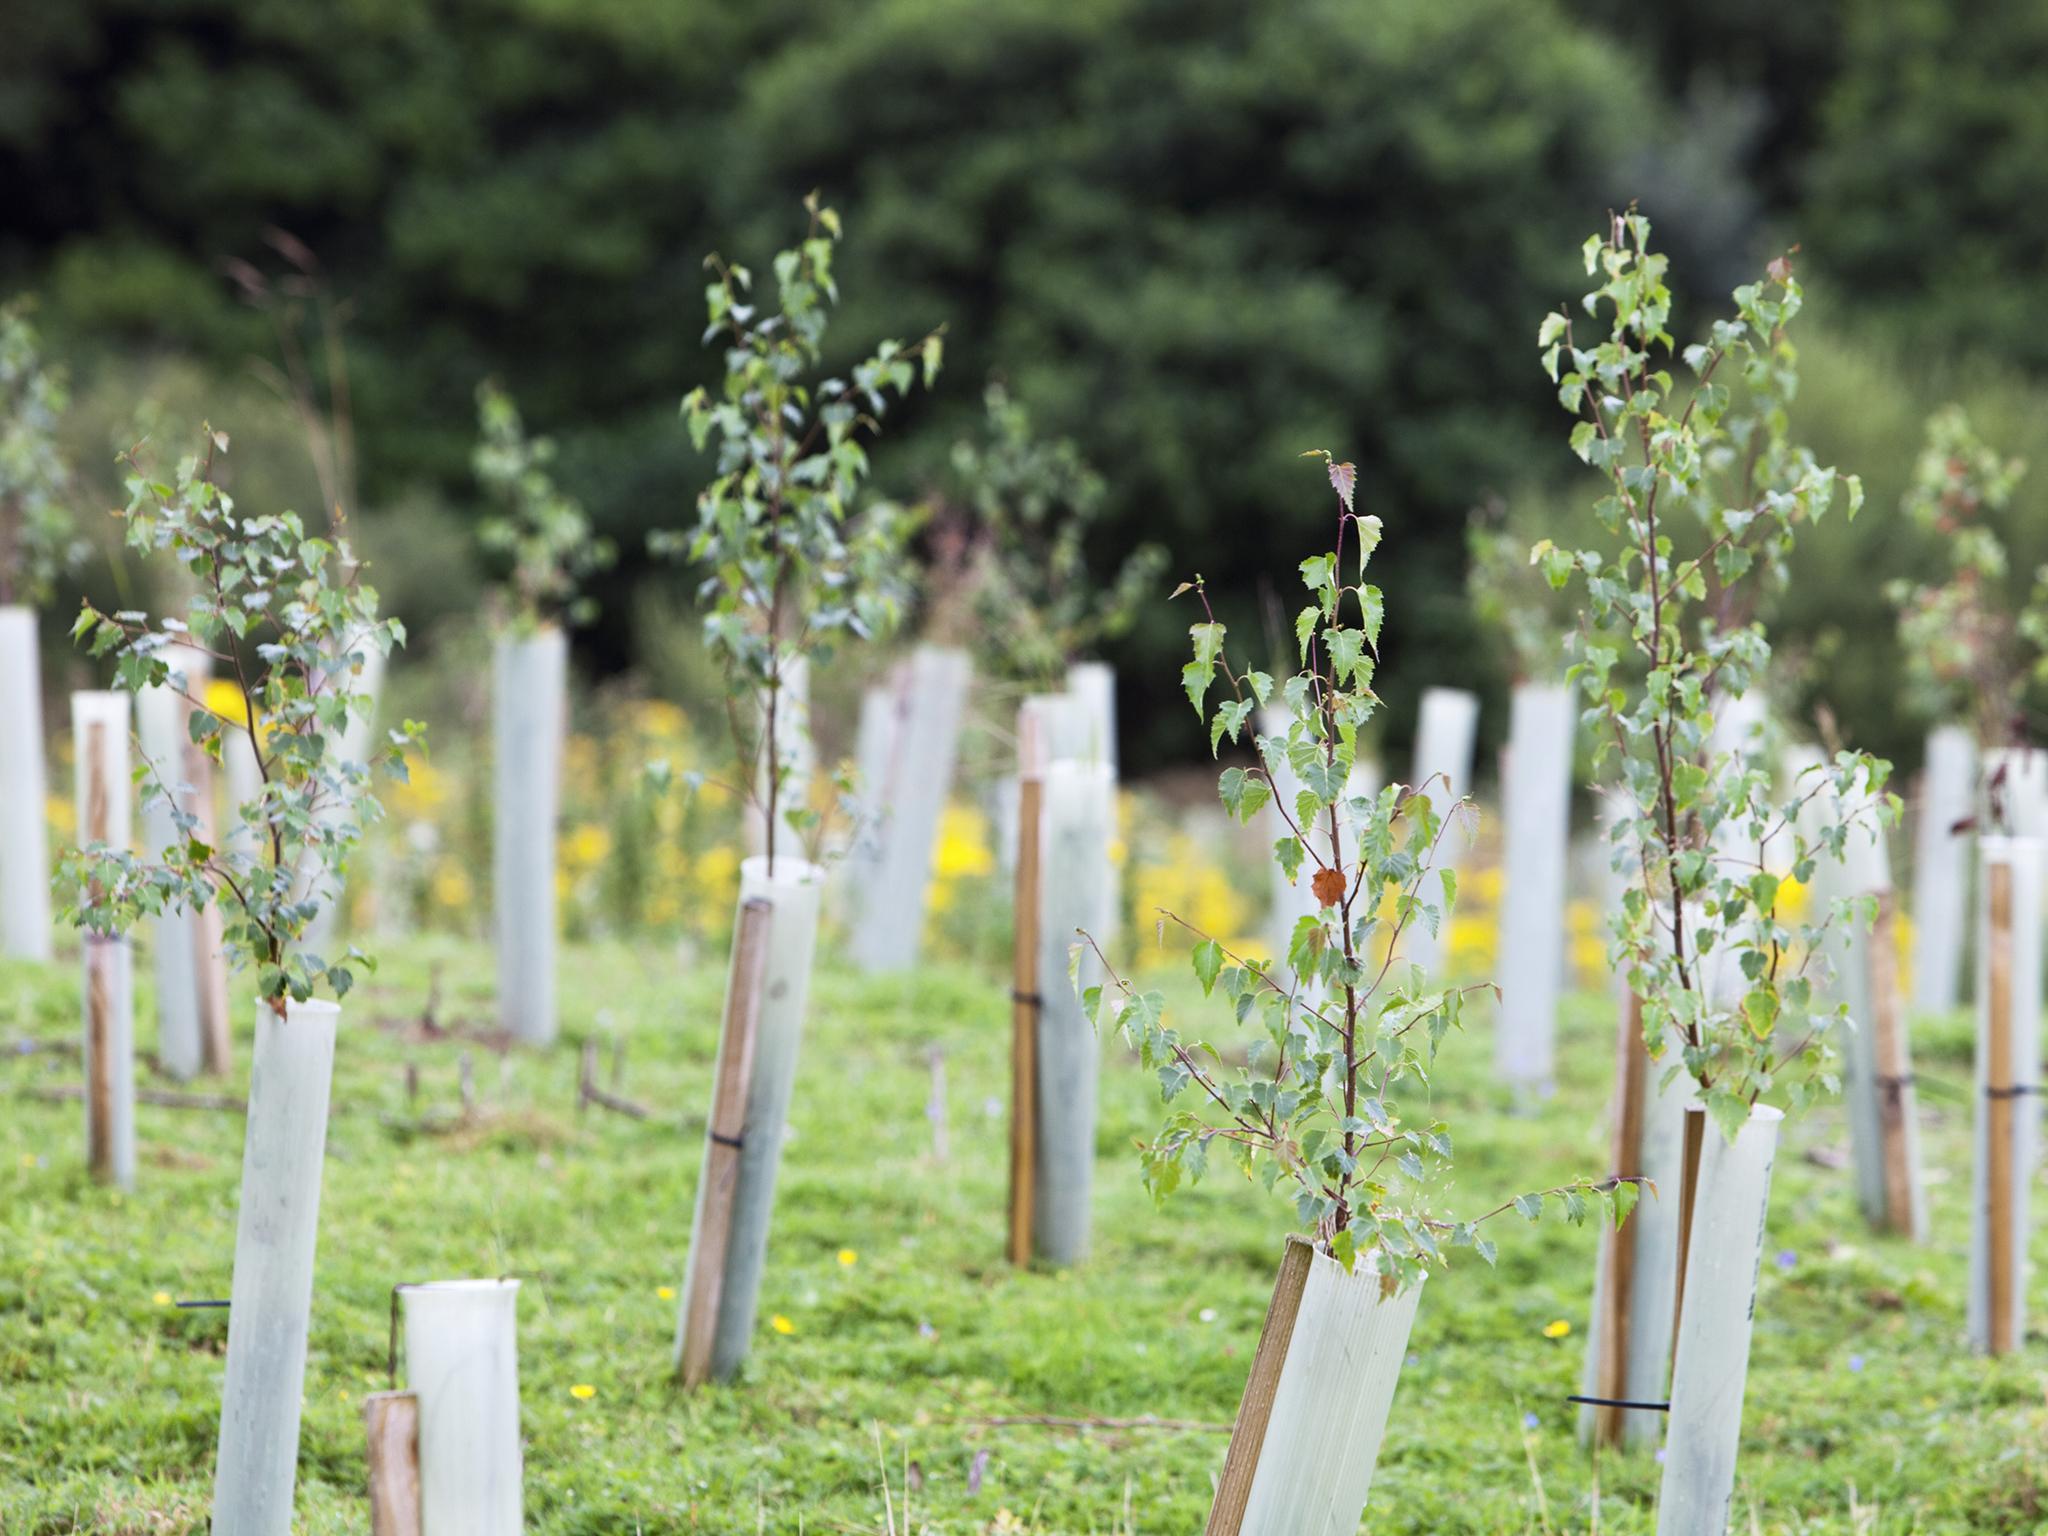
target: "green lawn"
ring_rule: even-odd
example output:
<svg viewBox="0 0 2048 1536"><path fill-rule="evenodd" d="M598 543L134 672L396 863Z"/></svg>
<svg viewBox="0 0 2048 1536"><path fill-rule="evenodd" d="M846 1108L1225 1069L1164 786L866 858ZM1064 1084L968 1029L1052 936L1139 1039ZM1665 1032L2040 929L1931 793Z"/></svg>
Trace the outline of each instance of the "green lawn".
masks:
<svg viewBox="0 0 2048 1536"><path fill-rule="evenodd" d="M565 1041L552 1054L511 1054L411 1030L438 967L446 1023L488 1023L491 967L483 948L424 940L400 945L348 1006L338 1053L299 1482L301 1531L366 1530L360 1397L384 1383L389 1288L398 1281L514 1272L527 1278L520 1305L529 1529L550 1533L874 1531L884 1528L878 1437L901 1529L907 1460L916 1531L1189 1533L1200 1528L1285 1228L1284 1208L1227 1173L1160 1210L1142 1192L1127 1147L1155 1121L1153 1086L1117 1049L1106 1053L1093 1261L1071 1273L1014 1273L1003 1261L1007 987L969 970L934 968L911 980L862 981L828 960L815 988L753 1361L736 1385L686 1396L667 1376L674 1304L699 1158L722 970L653 948L571 948L564 957ZM1935 1230L1924 1250L1866 1234L1848 1180L1806 1156L1845 1134L1833 1111L1794 1125L1780 1157L1750 1383L1738 1509L1753 1532L2035 1531L2048 1522L2043 1350L1987 1365L1964 1351L1968 1028L1955 1018L1919 1030ZM28 1097L31 1085L78 1081L76 1059L51 1053L5 1057L0 1107L0 1532L158 1532L205 1528L225 1314L176 1311L153 1298L227 1295L241 1131L236 1115L141 1108L139 1193L124 1199L83 1177L81 1109ZM1646 1460L1593 1462L1571 1436L1595 1245L1591 1230L1501 1223L1498 1270L1470 1258L1429 1285L1367 1519L1373 1533L1651 1531L1656 1467ZM1438 1091L1460 1141L1459 1210L1601 1166L1611 1006L1587 993L1568 1012L1561 1094L1540 1116L1517 1116L1492 1086L1483 1034L1450 1041ZM76 966L0 968L0 1042L75 1034ZM656 1108L649 1122L575 1109L576 1039L594 1032L628 1041L624 1092ZM423 1132L404 1097L405 1064L419 1065L421 1110L452 1116L463 1050L474 1051L480 1112L468 1126ZM994 1421L1029 1415L1190 1420L1209 1429L1071 1429ZM930 1047L944 1051L951 1157L937 1162L927 1113Z"/></svg>

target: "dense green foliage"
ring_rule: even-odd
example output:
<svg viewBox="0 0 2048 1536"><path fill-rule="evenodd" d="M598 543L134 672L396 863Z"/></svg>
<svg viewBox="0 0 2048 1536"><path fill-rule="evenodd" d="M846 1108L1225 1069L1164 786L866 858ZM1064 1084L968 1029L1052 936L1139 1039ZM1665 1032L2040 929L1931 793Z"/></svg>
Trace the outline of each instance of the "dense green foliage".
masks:
<svg viewBox="0 0 2048 1536"><path fill-rule="evenodd" d="M1182 567L1245 574L1234 620L1249 634L1317 538L1312 521L1265 510L1260 493L1308 443L1355 443L1363 502L1400 535L1390 575L1410 596L1415 623L1386 656L1387 729L1404 735L1424 681L1493 671L1462 594L1460 530L1468 507L1562 473L1539 387L1482 359L1569 286L1568 235L1638 195L1671 242L1679 291L1725 291L1767 249L1803 241L1836 334L1908 334L1919 347L1969 344L2038 365L2045 131L2034 101L2042 16L2016 0L1649 8L1610 0L1291 0L1251 8L1218 0L864 0L861 4L507 0L426 7L293 5L286 0L84 0L16 17L0 67L1 292L33 284L81 377L97 349L171 348L222 372L275 345L265 316L242 307L222 264L260 256L273 225L301 236L350 312L364 512L415 507L422 487L481 513L467 467L474 386L497 376L562 443L558 477L622 551L674 516L708 475L672 427L673 401L717 370L695 344L699 259L716 242L765 249L791 200L817 186L857 221L841 262L853 300L835 334L835 367L885 335L949 324L958 383L905 412L885 487L910 500L929 487L997 374L1047 437L1072 437L1108 487L1086 554L1101 572L1149 540ZM585 646L600 665L629 660L647 602L682 585L631 560L592 587L603 611ZM1784 632L1807 646L1883 615L1871 582L1836 582L1825 621ZM1112 649L1127 676L1158 676L1179 648L1171 626L1150 616ZM1880 689L1893 655L1879 646L1844 718L1868 736L1900 729ZM1164 728L1133 738L1133 768L1167 751ZM1166 720L1171 698L1126 689L1130 708ZM409 552L448 542L405 528L390 535Z"/></svg>
<svg viewBox="0 0 2048 1536"><path fill-rule="evenodd" d="M1417 648L1438 668L1474 654L1458 602L1459 520L1475 489L1537 451L1540 393L1469 365L1474 348L1557 291L1568 230L1626 190L1614 152L1647 117L1617 53L1546 4L1459 0L1370 11L1303 1L1272 7L900 0L852 7L566 6L320 11L251 0L134 13L119 3L38 22L5 138L17 208L0 270L41 283L70 332L198 349L226 365L269 342L216 272L279 223L307 242L354 306L354 392L364 496L373 509L418 479L465 493L471 392L496 375L562 443L561 477L623 550L686 504L704 476L671 426L675 400L713 371L695 344L699 259L715 242L760 248L793 198L816 185L857 215L835 366L885 334L946 324L966 387L906 418L905 494L967 428L987 374L1001 372L1047 434L1073 437L1108 477L1111 502L1090 554L1107 560L1159 541L1182 561L1285 580L1316 539L1311 523L1274 526L1260 494L1307 441L1358 442L1366 501L1412 528ZM1154 624L1120 660L1169 659L1172 631ZM606 600L614 647L628 606ZM1256 624L1253 580L1239 620Z"/></svg>
<svg viewBox="0 0 2048 1536"><path fill-rule="evenodd" d="M0 604L40 604L48 600L57 578L78 559L80 542L73 531L72 481L57 438L57 426L69 400L65 380L45 365L23 301L16 301L0 307Z"/></svg>

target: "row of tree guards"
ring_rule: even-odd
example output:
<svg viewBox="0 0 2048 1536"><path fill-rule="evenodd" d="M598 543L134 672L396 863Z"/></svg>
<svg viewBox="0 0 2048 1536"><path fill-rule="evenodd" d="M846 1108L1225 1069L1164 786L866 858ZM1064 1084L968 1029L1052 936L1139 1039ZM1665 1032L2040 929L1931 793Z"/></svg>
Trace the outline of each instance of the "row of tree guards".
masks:
<svg viewBox="0 0 2048 1536"><path fill-rule="evenodd" d="M1601 1250L1587 1369L1586 1436L1619 1446L1667 1441L1665 1508L1675 1520L1726 1482L1740 1426L1740 1387L1778 1119L1761 1113L1731 1142L1709 1133L1702 1110L1651 1071L1632 998L1623 998L1618 1034L1614 1166L1641 1171L1679 1198L1644 1202ZM1028 700L1018 715L1011 1255L1018 1262L1076 1263L1087 1255L1098 1043L1067 978L1071 935L1102 932L1110 912L1114 793L1108 692L1080 685ZM747 860L676 1346L676 1369L691 1383L730 1377L751 1335L826 874L787 855ZM220 1453L224 1530L258 1529L290 1491L290 1461L303 1368L325 1102L338 1008L312 1003L259 1014L246 1165L293 1189L287 1225L257 1223L243 1204ZM1917 859L1920 957L1941 927L1955 872L1977 848L1978 1101L1968 1330L1979 1350L2011 1350L2023 1334L2028 1193L2035 1149L2044 872L2040 836L1956 836L1954 818L1938 859ZM1345 1340L1352 1359L1399 1361L1419 1292L1391 1310L1350 1295L1332 1260L1291 1244L1220 1487L1212 1530L1283 1530L1350 1492L1260 1470L1259 1444L1306 1444L1331 1433L1329 1465L1370 1468L1386 1419L1374 1395L1338 1429L1311 1426L1323 1341ZM1573 726L1562 689L1518 688L1502 777L1507 810L1500 1064L1509 1083L1542 1092L1551 1076L1550 1025L1562 979L1561 912ZM1820 895L1871 898L1877 923L1834 935L1834 970L1859 1029L1845 1043L1845 1079L1859 1198L1873 1225L1915 1238L1924 1232L1911 1061L1895 957L1895 904L1881 832L1862 831L1819 877ZM500 827L543 829L546 839L500 836L500 891L544 894L545 904L500 904L500 964L529 967L507 1001L552 997L552 880L531 878L538 847L551 865L564 684L559 630L500 648L500 701L499 748ZM872 850L851 866L921 911L923 884L968 688L964 657L927 649L871 696L862 736L886 765ZM84 944L87 1138L94 1173L124 1186L133 1180L133 991L127 939L89 933ZM227 1067L226 991L214 921L170 913L154 942L163 1066L180 1075ZM131 798L129 696L87 692L72 700L80 841L125 846ZM144 763L202 821L212 815L211 763L189 749L184 700L162 688L137 697L135 728ZM1449 689L1426 696L1413 778L1464 793L1477 701ZM1986 764L2004 825L2048 831L2048 758L2007 753ZM1951 740L1930 748L1919 835L1958 803L1946 776L1961 771L1968 812L1975 766ZM915 956L916 924L901 922L869 955ZM424 1412L414 1443L426 1477L434 1463ZM516 1370L509 1442L516 1528ZM888 857L892 828L920 855Z"/></svg>

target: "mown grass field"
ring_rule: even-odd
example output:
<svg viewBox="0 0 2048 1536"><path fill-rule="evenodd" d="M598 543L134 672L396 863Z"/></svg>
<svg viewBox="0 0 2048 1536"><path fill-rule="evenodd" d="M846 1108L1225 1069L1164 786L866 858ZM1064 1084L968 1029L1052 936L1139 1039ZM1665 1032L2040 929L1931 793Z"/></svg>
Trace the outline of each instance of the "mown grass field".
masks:
<svg viewBox="0 0 2048 1536"><path fill-rule="evenodd" d="M528 1529L553 1534L885 1530L884 1474L898 1528L945 1533L1188 1533L1201 1529L1288 1213L1228 1173L1160 1209L1142 1192L1127 1148L1156 1118L1154 1086L1114 1045L1106 1046L1092 1261L1068 1273L1015 1273L1002 1261L1008 989L991 975L936 967L906 980L861 980L828 958L814 992L754 1357L739 1383L689 1396L670 1384L669 1350L712 1062L722 965L679 967L666 949L571 948L563 958L564 1042L552 1052L498 1054L458 1034L425 1039L415 1025L438 972L441 1022L457 1031L490 1024L490 958L481 946L425 939L397 945L347 1009L338 1053L299 1479L299 1530L319 1534L367 1530L360 1398L384 1385L389 1287L399 1281L511 1272L525 1277L520 1308ZM1841 1116L1822 1112L1792 1126L1780 1157L1745 1422L1738 1528L1773 1533L2016 1532L2048 1527L2048 1348L1987 1364L1963 1348L1969 1031L1962 1018L1919 1023L1934 1236L1919 1249L1862 1230L1846 1174L1808 1156L1844 1142ZM76 1058L45 1052L5 1056L0 1079L0 1532L204 1530L226 1317L162 1302L227 1294L242 1125L236 1115L142 1107L140 1188L127 1198L86 1181L80 1106L31 1097L31 1087L78 1081ZM1656 1465L1583 1454L1571 1436L1595 1248L1591 1230L1503 1221L1496 1271L1470 1258L1429 1285L1365 1526L1375 1534L1653 1530ZM1520 1116L1490 1083L1489 1042L1476 1032L1448 1042L1437 1095L1460 1145L1457 1211L1601 1166L1612 1005L1589 992L1570 1004L1559 1095L1541 1113ZM76 965L0 968L0 1042L75 1035ZM649 1122L575 1108L578 1039L625 1041L624 1093L656 1109ZM1208 1427L1074 1430L1010 1418L1165 1418ZM455 1118L461 1053L474 1059L478 1112L450 1129L420 1129L420 1115ZM934 1156L932 1048L944 1056L948 1157ZM153 1044L144 963L139 1044ZM406 1102L406 1064L419 1067L420 1101Z"/></svg>

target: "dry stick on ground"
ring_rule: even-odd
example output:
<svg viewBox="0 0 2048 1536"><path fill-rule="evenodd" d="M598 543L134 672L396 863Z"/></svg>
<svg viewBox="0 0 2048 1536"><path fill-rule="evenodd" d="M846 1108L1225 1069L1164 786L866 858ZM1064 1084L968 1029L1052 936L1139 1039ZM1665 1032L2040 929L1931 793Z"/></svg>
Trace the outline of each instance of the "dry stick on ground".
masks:
<svg viewBox="0 0 2048 1536"><path fill-rule="evenodd" d="M1632 1229L1609 1225L1602 1236L1607 1270L1602 1296L1603 1314L1597 1321L1600 1367L1596 1395L1613 1400L1625 1399L1635 1272L1635 1235ZM1640 1000L1630 992L1621 1011L1617 1042L1617 1101L1613 1134L1613 1172L1618 1175L1640 1170L1646 1095L1649 1090L1648 1055L1642 1032ZM1594 1439L1598 1445L1620 1446L1624 1430L1623 1408L1602 1404L1594 1410Z"/></svg>
<svg viewBox="0 0 2048 1536"><path fill-rule="evenodd" d="M652 1118L652 1110L616 1093L599 1088L596 1084L598 1045L594 1040L586 1040L581 1049L578 1094L578 1113L591 1104L643 1121ZM615 1071L613 1084L617 1085L618 1075ZM615 1051L614 1060L616 1066L618 1057Z"/></svg>
<svg viewBox="0 0 2048 1536"><path fill-rule="evenodd" d="M229 1095L196 1094L154 1089L136 1089L135 1098L138 1103L174 1109L217 1111L246 1113L246 1102L241 1098ZM34 1085L21 1090L22 1096L47 1101L78 1101L87 1098L87 1087L78 1085Z"/></svg>
<svg viewBox="0 0 2048 1536"><path fill-rule="evenodd" d="M1037 1063L1040 852L1044 773L1037 715L1027 708L1019 719L1019 802L1013 931L1012 1088L1010 1163L1009 1243L1011 1263L1022 1268L1031 1260L1036 1196L1035 1177L1037 1151Z"/></svg>
<svg viewBox="0 0 2048 1536"><path fill-rule="evenodd" d="M685 1386L695 1387L709 1379L725 1277L758 1029L774 907L766 898L754 897L741 905L709 1123L700 1220L692 1237L686 1291L688 1302L676 1370Z"/></svg>
<svg viewBox="0 0 2048 1536"><path fill-rule="evenodd" d="M937 1419L936 1423L981 1425L996 1427L1041 1427L1084 1431L1155 1430L1185 1432L1226 1433L1233 1429L1233 1424L1191 1420L1169 1419L1148 1415L1131 1418L1096 1417L1076 1417L1046 1414L1019 1414Z"/></svg>

